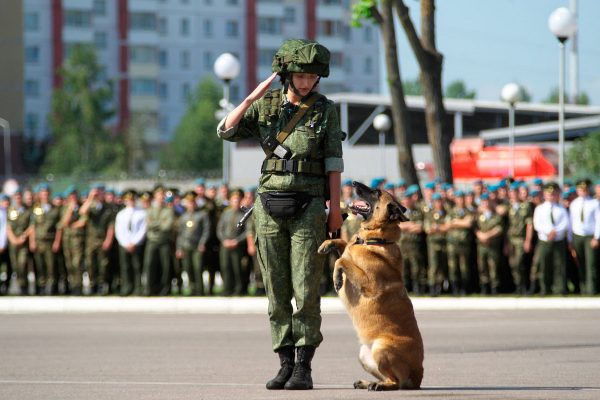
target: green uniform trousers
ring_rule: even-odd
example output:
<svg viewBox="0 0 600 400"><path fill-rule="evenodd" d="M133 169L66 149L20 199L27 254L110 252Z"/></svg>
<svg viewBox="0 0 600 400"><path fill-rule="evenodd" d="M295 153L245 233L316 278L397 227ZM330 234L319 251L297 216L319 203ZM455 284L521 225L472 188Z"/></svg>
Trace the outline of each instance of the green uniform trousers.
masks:
<svg viewBox="0 0 600 400"><path fill-rule="evenodd" d="M63 234L63 250L65 259L65 263L67 271L67 280L71 289L75 288L82 289L82 264L84 255L85 239L84 235L78 235L67 233Z"/></svg>
<svg viewBox="0 0 600 400"><path fill-rule="evenodd" d="M143 273L146 278L146 282L144 290L144 295L160 295L164 296L170 294L171 288L171 260L172 250L169 242L155 242L148 240L145 247L143 266Z"/></svg>
<svg viewBox="0 0 600 400"><path fill-rule="evenodd" d="M56 259L55 255L52 250L53 240L48 240L40 239L36 241L36 249L34 253L36 276L36 285L38 290L47 288L50 293L57 291L58 281Z"/></svg>
<svg viewBox="0 0 600 400"><path fill-rule="evenodd" d="M17 282L20 289L22 293L26 293L28 289L28 281L27 277L28 271L28 249L27 244L16 246L9 244L9 254L11 261L12 266L15 270L17 275Z"/></svg>
<svg viewBox="0 0 600 400"><path fill-rule="evenodd" d="M509 238L510 247L509 264L513 280L513 281L517 289L522 289L526 286L529 275L528 266L526 260L527 258L527 254L524 249L524 239L519 237Z"/></svg>
<svg viewBox="0 0 600 400"><path fill-rule="evenodd" d="M486 245L478 242L477 247L477 254L479 273L479 282L482 287L489 284L492 289L497 289L499 286L499 265L501 258L501 243L490 243Z"/></svg>
<svg viewBox="0 0 600 400"><path fill-rule="evenodd" d="M471 276L470 270L471 268L471 264L472 250L471 241L466 242L454 241L449 240L447 247L448 258L449 278L452 283L458 285L462 290L466 290L470 286Z"/></svg>
<svg viewBox="0 0 600 400"><path fill-rule="evenodd" d="M202 253L195 249L191 250L183 250L183 257L181 261L184 270L187 274L189 279L192 295L199 296L204 295L204 286L202 272Z"/></svg>
<svg viewBox="0 0 600 400"><path fill-rule="evenodd" d="M243 281L242 260L243 254L241 246L232 249L228 249L222 246L220 248L220 270L223 281L223 295L228 296L234 295L236 296L246 294L242 292L243 286Z"/></svg>
<svg viewBox="0 0 600 400"><path fill-rule="evenodd" d="M109 258L108 252L102 250L103 238L90 238L88 237L86 242L85 255L86 266L90 281L90 284L92 288L92 292L96 292L98 286L107 283L108 274Z"/></svg>
<svg viewBox="0 0 600 400"><path fill-rule="evenodd" d="M577 256L577 260L579 268L580 286L584 293L592 295L599 293L598 270L600 267L600 262L599 249L593 249L591 246L592 235L588 236L580 236L574 234L572 244Z"/></svg>
<svg viewBox="0 0 600 400"><path fill-rule="evenodd" d="M142 263L143 249L141 246L137 246L132 252L127 251L127 249L121 246L118 246L120 271L120 295L127 296L132 294L137 295L142 295L141 275L142 271Z"/></svg>
<svg viewBox="0 0 600 400"><path fill-rule="evenodd" d="M566 267L566 240L545 242L540 240L538 243L539 251L540 280L541 294L567 294Z"/></svg>
<svg viewBox="0 0 600 400"><path fill-rule="evenodd" d="M403 264L403 276L406 287L411 288L413 292L418 292L419 290L424 288L427 283L427 262L422 250L423 248L422 243L416 242L404 242L400 241L400 247Z"/></svg>
<svg viewBox="0 0 600 400"><path fill-rule="evenodd" d="M428 280L430 287L434 287L436 285L441 285L448 277L447 253L446 248L446 240L432 239L428 237L427 239L428 259L429 263L428 274Z"/></svg>
<svg viewBox="0 0 600 400"><path fill-rule="evenodd" d="M317 253L318 246L325 240L326 218L323 198L315 197L303 212L295 217L279 218L269 216L260 201L255 202L254 215L256 226L256 240L257 254L269 303L268 310L271 328L272 344L274 350L287 346L318 346L322 341L320 303L320 282L324 267L324 257ZM294 312L291 302L295 298L296 311Z"/></svg>

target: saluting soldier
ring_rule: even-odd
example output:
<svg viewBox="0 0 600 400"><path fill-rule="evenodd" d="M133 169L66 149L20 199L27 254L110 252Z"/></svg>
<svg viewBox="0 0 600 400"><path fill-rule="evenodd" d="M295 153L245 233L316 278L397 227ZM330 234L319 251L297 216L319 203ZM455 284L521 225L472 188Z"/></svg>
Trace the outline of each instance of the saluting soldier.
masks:
<svg viewBox="0 0 600 400"><path fill-rule="evenodd" d="M399 246L403 257L404 279L407 288L416 294L421 294L425 292L427 287L427 262L423 250L425 246L424 223L424 214L413 197L419 190L418 185L414 184L409 186L406 190L400 201L402 205L406 208L405 214L410 221L400 222L401 235L399 241Z"/></svg>
<svg viewBox="0 0 600 400"><path fill-rule="evenodd" d="M169 294L171 290L171 245L172 231L174 227L175 217L174 211L165 203L165 189L161 186L157 186L154 191L154 203L151 208L147 210L146 219L147 226L146 243L144 257L144 265L143 269L146 280L145 295L160 295L164 296Z"/></svg>
<svg viewBox="0 0 600 400"><path fill-rule="evenodd" d="M566 240L569 228L569 218L568 213L564 207L559 203L560 191L558 184L551 182L544 186L544 203L537 207L534 212L533 223L539 238L538 246L539 252L540 278L541 294L567 294L566 277Z"/></svg>
<svg viewBox="0 0 600 400"><path fill-rule="evenodd" d="M499 276L499 269L502 246L503 221L502 216L496 213L496 209L488 194L485 193L480 196L480 207L477 222L476 232L479 275L482 294L496 294L500 283Z"/></svg>
<svg viewBox="0 0 600 400"><path fill-rule="evenodd" d="M132 294L137 295L142 295L142 287L141 280L144 244L147 226L146 219L146 211L142 208L136 206L136 192L132 190L128 190L123 196L125 207L117 213L115 220L115 236L119 247L120 267L120 295L127 296Z"/></svg>
<svg viewBox="0 0 600 400"><path fill-rule="evenodd" d="M240 202L243 196L243 192L240 188L230 192L229 205L222 214L217 227L217 235L221 243L220 255L221 273L223 280L223 294L227 296L232 295L241 295L247 293L242 293L242 268L241 263L243 252L245 248L245 240L246 235L244 229L237 229L237 223L244 214L240 209Z"/></svg>
<svg viewBox="0 0 600 400"><path fill-rule="evenodd" d="M599 290L599 281L600 258L598 255L600 244L600 201L591 197L590 194L591 180L587 179L577 181L576 186L577 198L572 202L569 208L571 228L573 233L572 246L575 252L579 268L580 286L585 293L592 295L598 294Z"/></svg>
<svg viewBox="0 0 600 400"><path fill-rule="evenodd" d="M469 289L471 284L471 261L473 249L473 234L474 214L465 206L465 193L458 189L454 194L454 207L451 208L446 218L447 230L447 244L449 275L452 293L457 294L465 295Z"/></svg>
<svg viewBox="0 0 600 400"><path fill-rule="evenodd" d="M447 215L442 197L439 193L434 193L431 197L433 203L433 207L429 212L425 214L424 227L427 237L428 261L429 261L428 280L430 293L433 297L441 294L444 282L448 280L447 264L446 237L447 226L445 220Z"/></svg>
<svg viewBox="0 0 600 400"><path fill-rule="evenodd" d="M198 210L196 203L196 194L193 192L188 192L184 195L182 203L186 211L179 217L178 224L178 235L176 243L176 258L181 260L183 268L188 275L193 295L198 296L204 295L204 286L202 274L202 256L206 249L206 245L210 232L210 223L208 215L205 211Z"/></svg>
<svg viewBox="0 0 600 400"><path fill-rule="evenodd" d="M530 271L528 270L527 255L532 250L533 230L533 208L532 204L526 201L521 201L519 194L521 185L515 181L509 188L509 196L508 227L507 236L509 244L509 263L514 283L518 294L525 294L527 291L527 285Z"/></svg>
<svg viewBox="0 0 600 400"><path fill-rule="evenodd" d="M78 195L78 191L73 187L69 187L66 191L67 197L61 218L61 224L63 231L62 243L67 271L67 280L71 295L81 295L83 287L82 282L82 271L84 255L85 241L85 223L80 220L80 215L79 211L81 206Z"/></svg>
<svg viewBox="0 0 600 400"><path fill-rule="evenodd" d="M51 205L50 201L50 187L46 184L41 184L38 188L38 203L34 205L32 218L29 244L30 250L34 253L36 270L36 292L39 294L57 294L58 290L56 253L60 247L61 236L57 228L60 220L60 209Z"/></svg>
<svg viewBox="0 0 600 400"><path fill-rule="evenodd" d="M21 295L28 295L28 282L27 278L28 270L28 247L27 242L29 235L29 228L32 217L32 209L23 203L23 197L22 192L19 188L13 195L13 204L8 210L8 218L7 233L9 244L9 252L11 259L11 263L17 274L17 281Z"/></svg>

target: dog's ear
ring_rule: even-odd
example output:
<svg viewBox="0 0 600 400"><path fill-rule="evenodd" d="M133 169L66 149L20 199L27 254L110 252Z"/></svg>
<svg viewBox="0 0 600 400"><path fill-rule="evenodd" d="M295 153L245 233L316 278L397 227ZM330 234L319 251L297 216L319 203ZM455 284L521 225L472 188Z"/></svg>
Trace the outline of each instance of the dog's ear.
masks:
<svg viewBox="0 0 600 400"><path fill-rule="evenodd" d="M404 213L406 212L406 208L396 202L392 202L387 205L389 218L390 221L395 221L404 222L409 221L409 220Z"/></svg>

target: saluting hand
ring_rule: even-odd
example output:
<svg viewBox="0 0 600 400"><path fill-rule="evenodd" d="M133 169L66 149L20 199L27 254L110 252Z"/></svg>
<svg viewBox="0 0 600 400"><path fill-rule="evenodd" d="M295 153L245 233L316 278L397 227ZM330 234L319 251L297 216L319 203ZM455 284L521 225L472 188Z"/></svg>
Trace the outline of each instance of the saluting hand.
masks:
<svg viewBox="0 0 600 400"><path fill-rule="evenodd" d="M265 93L277 76L278 75L275 71L272 75L262 82L255 88L253 92L248 95L246 99L248 101L253 102L261 98Z"/></svg>

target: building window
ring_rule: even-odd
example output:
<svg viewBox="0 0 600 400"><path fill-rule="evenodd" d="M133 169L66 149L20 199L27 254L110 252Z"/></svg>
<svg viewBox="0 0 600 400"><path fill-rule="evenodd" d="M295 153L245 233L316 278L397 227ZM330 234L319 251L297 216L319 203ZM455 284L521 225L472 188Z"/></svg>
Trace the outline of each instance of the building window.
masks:
<svg viewBox="0 0 600 400"><path fill-rule="evenodd" d="M323 36L332 37L345 37L347 31L343 22L338 20L321 20L318 26L318 31L319 35Z"/></svg>
<svg viewBox="0 0 600 400"><path fill-rule="evenodd" d="M229 20L231 21L226 21L225 27L225 31L226 37L238 37L238 23L237 21Z"/></svg>
<svg viewBox="0 0 600 400"><path fill-rule="evenodd" d="M155 80L146 78L139 78L135 79L132 79L131 84L131 94L139 96L156 96L157 90L157 84Z"/></svg>
<svg viewBox="0 0 600 400"><path fill-rule="evenodd" d="M39 97L39 82L36 80L26 80L25 83L25 95L29 97Z"/></svg>
<svg viewBox="0 0 600 400"><path fill-rule="evenodd" d="M168 97L168 84L165 82L161 82L159 86L159 95L161 99L167 99Z"/></svg>
<svg viewBox="0 0 600 400"><path fill-rule="evenodd" d="M204 52L203 55L203 59L204 69L208 70L212 70L213 66L213 56L211 52Z"/></svg>
<svg viewBox="0 0 600 400"><path fill-rule="evenodd" d="M157 62L157 55L156 48L151 46L131 46L129 50L129 59L132 64L153 64Z"/></svg>
<svg viewBox="0 0 600 400"><path fill-rule="evenodd" d="M93 11L95 15L106 15L106 0L94 0L93 5Z"/></svg>
<svg viewBox="0 0 600 400"><path fill-rule="evenodd" d="M164 36L167 35L168 30L167 23L167 19L164 17L162 17L158 19L158 30L159 34Z"/></svg>
<svg viewBox="0 0 600 400"><path fill-rule="evenodd" d="M190 30L190 24L189 19L185 18L181 20L180 25L180 32L182 36L189 36Z"/></svg>
<svg viewBox="0 0 600 400"><path fill-rule="evenodd" d="M140 12L130 13L130 28L133 30L141 30L156 31L157 27L157 21L155 13Z"/></svg>
<svg viewBox="0 0 600 400"><path fill-rule="evenodd" d="M282 32L281 23L281 19L276 17L259 17L258 20L258 29L259 33L268 34L281 34Z"/></svg>
<svg viewBox="0 0 600 400"><path fill-rule="evenodd" d="M24 22L25 30L28 31L37 31L39 28L39 14L35 12L27 12L24 16Z"/></svg>
<svg viewBox="0 0 600 400"><path fill-rule="evenodd" d="M69 27L86 28L91 26L91 12L87 11L77 10L66 10L65 15L65 25Z"/></svg>
<svg viewBox="0 0 600 400"><path fill-rule="evenodd" d="M182 69L189 69L190 67L190 55L189 51L185 50L183 50L180 54L180 65Z"/></svg>
<svg viewBox="0 0 600 400"><path fill-rule="evenodd" d="M160 50L159 53L159 65L162 67L167 67L168 65L168 52L165 50Z"/></svg>
<svg viewBox="0 0 600 400"><path fill-rule="evenodd" d="M25 119L25 129L28 136L37 136L39 129L39 117L37 114L31 113L27 113Z"/></svg>
<svg viewBox="0 0 600 400"><path fill-rule="evenodd" d="M367 57L365 60L364 69L364 73L369 74L373 72L373 61L371 57Z"/></svg>
<svg viewBox="0 0 600 400"><path fill-rule="evenodd" d="M258 55L259 66L271 66L273 61L273 58L277 51L277 49L260 49Z"/></svg>
<svg viewBox="0 0 600 400"><path fill-rule="evenodd" d="M188 102L191 94L190 84L188 83L184 83L182 86L182 101L184 102Z"/></svg>
<svg viewBox="0 0 600 400"><path fill-rule="evenodd" d="M94 39L95 47L99 49L105 49L107 46L107 36L106 32L95 32L94 35Z"/></svg>
<svg viewBox="0 0 600 400"><path fill-rule="evenodd" d="M208 38L212 37L213 26L212 21L207 19L208 20L204 20L203 25L203 31L204 37Z"/></svg>
<svg viewBox="0 0 600 400"><path fill-rule="evenodd" d="M31 64L37 64L39 61L39 47L37 46L26 46L25 49L25 62Z"/></svg>
<svg viewBox="0 0 600 400"><path fill-rule="evenodd" d="M294 23L296 19L296 9L293 7L285 7L284 10L284 22L289 23Z"/></svg>

